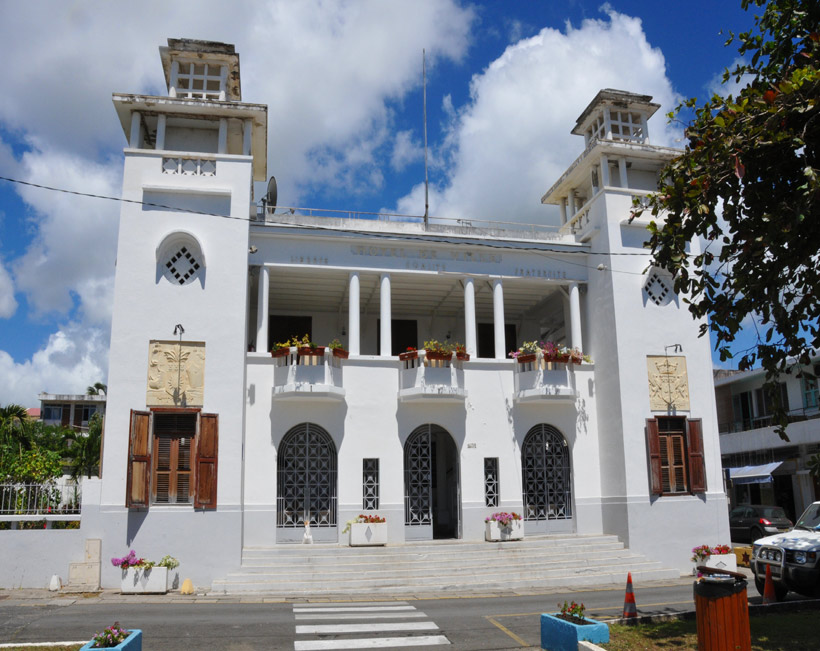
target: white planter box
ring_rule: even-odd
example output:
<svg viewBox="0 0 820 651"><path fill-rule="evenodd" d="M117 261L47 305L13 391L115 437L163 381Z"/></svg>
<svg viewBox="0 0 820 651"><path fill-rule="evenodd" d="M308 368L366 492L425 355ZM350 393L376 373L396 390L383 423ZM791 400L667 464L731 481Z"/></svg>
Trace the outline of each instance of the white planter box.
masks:
<svg viewBox="0 0 820 651"><path fill-rule="evenodd" d="M485 522L485 541L499 541L520 540L524 538L524 531L523 520L513 520L508 527L503 527L496 521Z"/></svg>
<svg viewBox="0 0 820 651"><path fill-rule="evenodd" d="M354 523L350 525L349 540L349 546L378 546L387 544L387 523Z"/></svg>
<svg viewBox="0 0 820 651"><path fill-rule="evenodd" d="M168 569L165 567L154 567L149 569L129 567L128 569L122 571L121 590L122 594L163 594L167 593L167 579Z"/></svg>
<svg viewBox="0 0 820 651"><path fill-rule="evenodd" d="M697 566L704 566L721 570L737 572L737 556L733 553L729 554L719 554L711 555L709 558L702 562L695 563L695 567L693 569L693 575L698 575Z"/></svg>

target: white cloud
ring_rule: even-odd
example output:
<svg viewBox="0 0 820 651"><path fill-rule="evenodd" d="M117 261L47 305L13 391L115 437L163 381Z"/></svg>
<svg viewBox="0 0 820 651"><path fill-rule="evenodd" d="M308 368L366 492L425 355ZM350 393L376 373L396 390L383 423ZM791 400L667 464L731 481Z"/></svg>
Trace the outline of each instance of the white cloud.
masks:
<svg viewBox="0 0 820 651"><path fill-rule="evenodd" d="M470 102L459 111L446 144L449 150L439 153L448 164L445 180L431 205L431 214L445 217L478 218L535 223L556 220L557 212L540 204L540 197L584 148L582 138L569 134L578 116L601 88L615 88L654 96L654 100L668 109L675 105L677 98L666 75L663 55L646 41L640 20L609 10L605 19L584 21L578 29L567 26L566 32L545 28L537 35L512 45L482 73L472 77ZM662 108L649 124L653 144L671 144L673 137L665 124ZM399 210L409 202L407 197L398 201Z"/></svg>
<svg viewBox="0 0 820 651"><path fill-rule="evenodd" d="M413 140L413 133L409 130L404 131L400 131L396 133L391 158L391 167L395 170L399 171L405 168L409 164L417 161L423 159L423 149L421 145Z"/></svg>
<svg viewBox="0 0 820 651"><path fill-rule="evenodd" d="M13 282L11 277L0 259L0 318L9 318L14 315L17 308L17 302L14 295L15 291Z"/></svg>
<svg viewBox="0 0 820 651"><path fill-rule="evenodd" d="M46 346L34 354L31 359L17 364L8 353L0 350L0 404L16 403L28 406L37 406L36 396L42 391L54 393L85 393L85 387L104 380L107 373L107 362L108 346L107 333L102 329L69 324L50 336Z"/></svg>

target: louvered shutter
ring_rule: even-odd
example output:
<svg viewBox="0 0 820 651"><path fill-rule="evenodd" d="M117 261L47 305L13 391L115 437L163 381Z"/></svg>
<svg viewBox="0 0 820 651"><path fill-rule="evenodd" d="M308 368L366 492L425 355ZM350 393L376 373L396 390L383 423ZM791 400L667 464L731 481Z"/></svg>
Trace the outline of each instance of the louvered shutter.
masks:
<svg viewBox="0 0 820 651"><path fill-rule="evenodd" d="M217 468L218 446L218 415L202 413L200 417L200 426L197 441L196 468L196 489L194 499L194 508L215 509L217 505Z"/></svg>
<svg viewBox="0 0 820 651"><path fill-rule="evenodd" d="M147 508L149 504L151 469L151 455L150 434L151 414L147 412L136 411L132 410L129 437L126 508Z"/></svg>
<svg viewBox="0 0 820 651"><path fill-rule="evenodd" d="M649 469L650 491L651 495L661 495L663 492L662 469L661 452L660 446L658 424L657 419L646 419L646 426L647 447L649 458Z"/></svg>
<svg viewBox="0 0 820 651"><path fill-rule="evenodd" d="M693 419L688 421L687 426L687 442L689 463L690 489L693 493L701 493L706 491L706 486L705 469L703 448L701 419Z"/></svg>

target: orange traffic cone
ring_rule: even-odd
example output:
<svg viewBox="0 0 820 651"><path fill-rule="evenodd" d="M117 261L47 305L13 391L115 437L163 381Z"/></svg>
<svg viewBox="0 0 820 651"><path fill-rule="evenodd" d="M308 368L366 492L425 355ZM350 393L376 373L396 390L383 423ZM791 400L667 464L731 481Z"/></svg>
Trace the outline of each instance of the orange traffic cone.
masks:
<svg viewBox="0 0 820 651"><path fill-rule="evenodd" d="M628 618L637 617L637 610L632 583L631 572L629 572L627 580L625 597L623 614L623 618Z"/></svg>
<svg viewBox="0 0 820 651"><path fill-rule="evenodd" d="M765 605L776 603L777 599L771 575L771 566L767 564L766 573L762 603Z"/></svg>

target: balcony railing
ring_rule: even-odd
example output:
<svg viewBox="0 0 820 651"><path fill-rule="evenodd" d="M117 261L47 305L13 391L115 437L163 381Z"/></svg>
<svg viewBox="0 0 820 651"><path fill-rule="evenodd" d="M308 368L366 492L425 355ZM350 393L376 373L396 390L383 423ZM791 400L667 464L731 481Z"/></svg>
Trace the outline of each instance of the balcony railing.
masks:
<svg viewBox="0 0 820 651"><path fill-rule="evenodd" d="M530 360L522 362L520 357L515 365L514 384L514 397L516 402L523 402L537 400L574 400L576 396L574 376L572 363L553 362L545 360L540 354Z"/></svg>
<svg viewBox="0 0 820 651"><path fill-rule="evenodd" d="M319 348L312 350L291 347L285 351L274 352L274 368L273 399L306 399L340 401L345 400L345 392L343 384L343 357L329 348Z"/></svg>
<svg viewBox="0 0 820 651"><path fill-rule="evenodd" d="M426 351L422 350L416 353L400 355L399 386L399 400L404 401L428 400L437 402L446 401L463 403L468 394L464 386L464 376L463 361L452 354L448 357L439 359L427 355Z"/></svg>
<svg viewBox="0 0 820 651"><path fill-rule="evenodd" d="M772 415L768 415L745 419L719 423L719 433L724 434L755 430L773 426L774 424ZM787 415L789 423L800 422L820 418L820 411L816 408L797 408L799 409L790 410Z"/></svg>
<svg viewBox="0 0 820 651"><path fill-rule="evenodd" d="M0 519L36 519L40 517L52 519L69 519L76 520L81 511L81 486L77 483L67 481L40 484L22 483L6 483L0 484Z"/></svg>

